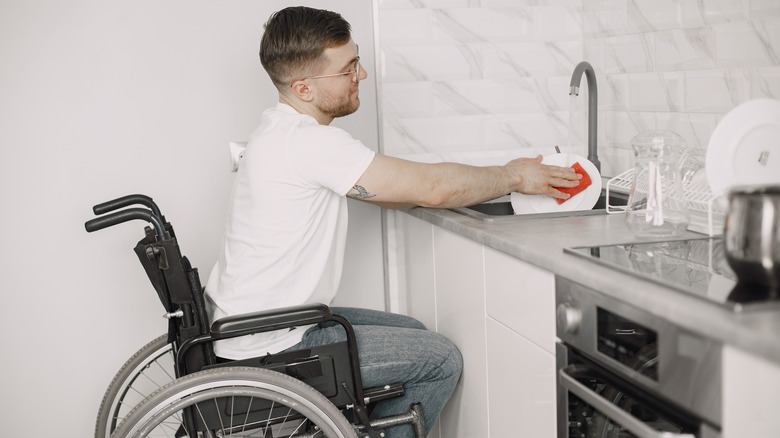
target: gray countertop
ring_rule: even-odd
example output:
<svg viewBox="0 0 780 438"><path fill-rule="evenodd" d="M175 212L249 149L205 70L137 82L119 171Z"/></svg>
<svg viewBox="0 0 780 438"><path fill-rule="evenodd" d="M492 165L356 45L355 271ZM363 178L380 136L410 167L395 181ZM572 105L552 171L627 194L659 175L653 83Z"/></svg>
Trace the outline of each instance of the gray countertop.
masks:
<svg viewBox="0 0 780 438"><path fill-rule="evenodd" d="M520 219L513 221L484 222L447 209L416 208L406 211L411 215L502 252L615 298L642 308L693 332L703 334L755 355L780 364L780 307L737 312L719 305L587 260L564 252L564 248L618 244L641 241L632 234L625 224L623 216L606 214L574 217L534 219ZM706 237L700 234L689 232L679 238Z"/></svg>

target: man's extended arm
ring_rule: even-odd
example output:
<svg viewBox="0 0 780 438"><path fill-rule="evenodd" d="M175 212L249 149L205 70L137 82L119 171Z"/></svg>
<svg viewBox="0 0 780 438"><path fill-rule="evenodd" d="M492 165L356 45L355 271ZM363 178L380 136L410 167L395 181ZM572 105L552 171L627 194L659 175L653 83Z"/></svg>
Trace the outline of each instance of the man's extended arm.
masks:
<svg viewBox="0 0 780 438"><path fill-rule="evenodd" d="M577 185L580 177L573 169L541 164L541 157L516 159L504 166L479 167L453 163L419 163L377 154L367 169L347 196L391 208L401 208L417 206L450 208L476 204L515 191L528 194L542 194L565 199L569 196L559 191L553 187L573 187Z"/></svg>

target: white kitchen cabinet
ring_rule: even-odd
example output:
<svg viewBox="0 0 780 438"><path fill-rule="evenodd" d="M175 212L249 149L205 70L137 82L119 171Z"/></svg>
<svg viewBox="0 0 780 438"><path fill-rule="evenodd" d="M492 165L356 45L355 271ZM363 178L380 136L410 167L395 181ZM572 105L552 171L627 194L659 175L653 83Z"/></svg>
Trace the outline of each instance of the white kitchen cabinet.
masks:
<svg viewBox="0 0 780 438"><path fill-rule="evenodd" d="M435 282L437 331L450 339L459 349L463 357L464 371L456 390L440 417L441 437L472 437L485 436L488 426L486 346L483 263L483 250L482 245L440 228L436 226L434 233Z"/></svg>
<svg viewBox="0 0 780 438"><path fill-rule="evenodd" d="M464 372L455 392L441 414L438 427L431 436L453 438L525 436L555 436L555 375L554 276L550 273L462 236L408 215L402 215L396 223L401 241L403 279L398 283L403 285L405 312L425 323L429 328L445 335L460 349L464 359Z"/></svg>
<svg viewBox="0 0 780 438"><path fill-rule="evenodd" d="M487 326L489 425L490 437L556 437L556 390L555 379L556 367L555 356L488 316Z"/></svg>
<svg viewBox="0 0 780 438"><path fill-rule="evenodd" d="M396 281L402 283L397 287L403 291L402 301L403 305L402 312L419 320L431 330L436 330L435 290L433 245L433 225L417 218L403 214L396 216L399 230L397 234L403 237L400 243L401 252L396 257L403 266L398 267L402 274Z"/></svg>
<svg viewBox="0 0 780 438"><path fill-rule="evenodd" d="M723 414L722 435L727 438L748 437L780 437L780 417L776 414L780 403L780 367L776 364L751 355L733 347L725 346L723 352Z"/></svg>
<svg viewBox="0 0 780 438"><path fill-rule="evenodd" d="M491 437L524 436L552 437L556 435L555 334L555 282L553 274L490 248L485 248L484 252L488 365L489 420Z"/></svg>
<svg viewBox="0 0 780 438"><path fill-rule="evenodd" d="M552 273L490 248L485 248L485 282L487 314L551 354L555 355L555 279Z"/></svg>

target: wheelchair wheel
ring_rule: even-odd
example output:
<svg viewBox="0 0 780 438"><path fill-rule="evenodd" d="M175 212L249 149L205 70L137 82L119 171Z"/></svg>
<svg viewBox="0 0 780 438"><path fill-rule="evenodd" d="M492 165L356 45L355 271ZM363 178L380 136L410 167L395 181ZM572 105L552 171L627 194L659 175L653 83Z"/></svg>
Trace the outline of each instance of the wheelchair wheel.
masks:
<svg viewBox="0 0 780 438"><path fill-rule="evenodd" d="M139 403L151 394L175 379L174 362L172 347L167 341L167 334L164 334L150 342L133 355L120 369L114 377L108 387L101 402L97 418L95 432L95 438L107 438L127 414Z"/></svg>
<svg viewBox="0 0 780 438"><path fill-rule="evenodd" d="M246 367L225 367L201 371L179 379L151 395L132 411L112 434L112 438L175 437L222 437L303 438L307 437L358 438L355 430L335 405L313 388L290 376L265 369Z"/></svg>

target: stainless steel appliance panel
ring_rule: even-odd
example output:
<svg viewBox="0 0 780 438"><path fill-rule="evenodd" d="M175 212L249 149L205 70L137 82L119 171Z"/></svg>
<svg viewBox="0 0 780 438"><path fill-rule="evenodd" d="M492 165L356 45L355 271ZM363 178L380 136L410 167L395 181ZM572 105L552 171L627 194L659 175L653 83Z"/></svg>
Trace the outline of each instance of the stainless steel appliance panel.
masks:
<svg viewBox="0 0 780 438"><path fill-rule="evenodd" d="M559 426L559 431L568 429L562 424L567 421L560 413L568 411L568 394L584 391L571 374L583 373L590 366L610 380L624 383L635 393L652 400L664 410L666 406L675 418L678 411L683 417L682 423L689 422L702 425L694 428L697 434L680 436L717 437L722 415L721 360L722 346L717 342L681 329L674 324L627 303L618 301L565 279L556 278L557 334L561 341L558 352L559 372L559 410ZM628 421L623 414L617 413L615 420L622 424ZM616 436L657 436L645 430L648 435L641 434ZM592 394L585 394L585 398L591 398ZM571 360L580 356L583 360ZM581 361L586 367L578 366Z"/></svg>

